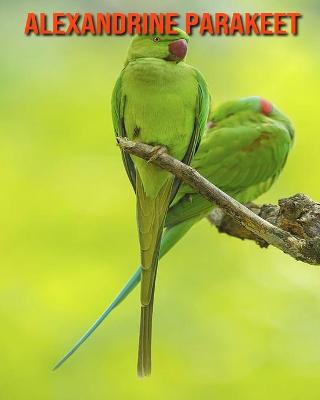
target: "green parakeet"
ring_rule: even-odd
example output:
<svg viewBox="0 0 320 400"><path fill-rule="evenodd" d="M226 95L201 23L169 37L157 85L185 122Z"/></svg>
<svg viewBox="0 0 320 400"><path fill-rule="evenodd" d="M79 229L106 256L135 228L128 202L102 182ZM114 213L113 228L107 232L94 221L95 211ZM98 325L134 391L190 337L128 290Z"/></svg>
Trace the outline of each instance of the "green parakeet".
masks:
<svg viewBox="0 0 320 400"><path fill-rule="evenodd" d="M201 144L192 164L199 172L239 201L244 203L252 201L269 189L283 168L294 139L294 131L289 119L270 103L258 97L251 97L225 103L218 107L210 118L207 125L208 129L202 140ZM188 186L183 184L177 194L175 202L169 209L166 220L166 228L163 234L160 251L160 257L170 250L198 220L208 215L214 206ZM116 306L120 304L137 285L140 281L141 275L141 268L139 267L115 298L96 321L57 365L57 367L66 361L97 328Z"/></svg>
<svg viewBox="0 0 320 400"><path fill-rule="evenodd" d="M126 137L133 141L141 142L157 146L154 158L162 151L167 151L171 155L187 164L190 164L205 129L210 107L210 99L206 83L198 71L184 62L186 56L189 37L181 29L176 29L176 35L150 35L134 37L130 45L126 64L115 86L112 99L112 112L115 131L117 136ZM136 193L137 203L137 222L139 234L142 273L140 298L141 308L138 365L138 375L147 376L151 371L151 346L152 318L156 276L161 238L168 207L176 195L179 183L172 174L142 159L123 153L123 158L127 173Z"/></svg>

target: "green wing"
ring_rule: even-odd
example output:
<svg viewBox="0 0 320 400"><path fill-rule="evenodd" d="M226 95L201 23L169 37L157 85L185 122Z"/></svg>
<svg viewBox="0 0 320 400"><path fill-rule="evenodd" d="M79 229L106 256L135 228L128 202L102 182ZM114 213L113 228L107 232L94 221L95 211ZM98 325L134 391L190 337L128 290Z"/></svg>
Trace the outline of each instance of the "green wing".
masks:
<svg viewBox="0 0 320 400"><path fill-rule="evenodd" d="M195 114L194 128L190 142L186 153L182 161L185 165L190 165L193 158L199 147L200 143L205 131L208 118L210 112L211 98L207 85L201 73L194 68L194 72L198 83L198 96ZM180 186L181 182L178 178L175 178L173 185L171 197L171 201L174 199L177 193Z"/></svg>
<svg viewBox="0 0 320 400"><path fill-rule="evenodd" d="M259 124L246 125L209 130L203 139L199 150L194 159L192 166L208 179L222 190L242 202L249 202L267 190L278 176L285 164L291 144L290 136L285 126L266 118L262 118ZM200 219L212 209L212 205L200 195L187 185L182 185L175 202L170 209L166 221L166 226L171 226L190 218L196 217Z"/></svg>
<svg viewBox="0 0 320 400"><path fill-rule="evenodd" d="M112 116L115 133L116 137L118 136L123 137L127 137L126 131L124 123L124 112L126 100L126 97L122 95L122 73L116 83L112 95L112 102L111 100L112 108ZM129 154L121 150L123 162L128 176L131 183L135 191L136 185L136 173L134 165L132 160Z"/></svg>
<svg viewBox="0 0 320 400"><path fill-rule="evenodd" d="M187 152L183 160L183 162L189 165L194 155L198 149L203 135L205 131L208 118L210 111L211 97L207 87L207 85L202 75L195 69L196 79L198 83L198 98L195 115L195 124L191 142Z"/></svg>

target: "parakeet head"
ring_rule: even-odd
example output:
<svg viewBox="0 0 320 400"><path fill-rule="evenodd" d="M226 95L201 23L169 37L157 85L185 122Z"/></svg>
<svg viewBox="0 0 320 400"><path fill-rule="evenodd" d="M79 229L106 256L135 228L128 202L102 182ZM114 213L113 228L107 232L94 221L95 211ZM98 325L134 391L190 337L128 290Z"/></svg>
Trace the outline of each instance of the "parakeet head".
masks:
<svg viewBox="0 0 320 400"><path fill-rule="evenodd" d="M256 97L255 100L259 105L259 111L266 116L278 122L283 124L286 128L290 136L291 140L294 140L294 129L292 124L290 120L274 105L268 101L260 97Z"/></svg>
<svg viewBox="0 0 320 400"><path fill-rule="evenodd" d="M294 128L290 120L275 106L266 100L261 98L260 99L260 111L268 117L278 122L283 124L286 128L289 134L292 141L294 140L295 135Z"/></svg>
<svg viewBox="0 0 320 400"><path fill-rule="evenodd" d="M216 123L220 121L225 120L239 113L244 112L250 112L266 115L268 117L273 110L273 105L269 102L257 96L248 97L233 101L226 102L219 106L215 109L211 118Z"/></svg>
<svg viewBox="0 0 320 400"><path fill-rule="evenodd" d="M139 58L157 58L169 61L179 62L185 59L187 52L189 37L183 30L176 28L175 30L176 34L174 35L163 34L145 35L137 35L132 40L128 52L127 62L135 60Z"/></svg>
<svg viewBox="0 0 320 400"><path fill-rule="evenodd" d="M284 124L292 140L294 137L294 129L289 119L278 109L270 102L258 96L252 96L225 103L216 109L209 119L208 124L209 129L222 122L227 124L228 119L241 113L246 113L245 117L249 122L251 117L253 123L255 123L255 117L261 115L272 119L280 123Z"/></svg>

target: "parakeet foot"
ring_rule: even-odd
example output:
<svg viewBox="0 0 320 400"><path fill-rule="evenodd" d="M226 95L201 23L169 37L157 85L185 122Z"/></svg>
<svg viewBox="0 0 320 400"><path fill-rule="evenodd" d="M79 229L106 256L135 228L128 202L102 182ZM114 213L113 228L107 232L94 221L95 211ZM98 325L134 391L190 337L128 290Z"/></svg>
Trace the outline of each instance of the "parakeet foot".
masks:
<svg viewBox="0 0 320 400"><path fill-rule="evenodd" d="M152 152L152 154L148 161L147 162L149 163L155 160L160 156L165 153L167 153L167 148L163 146L158 145L156 146L155 146Z"/></svg>

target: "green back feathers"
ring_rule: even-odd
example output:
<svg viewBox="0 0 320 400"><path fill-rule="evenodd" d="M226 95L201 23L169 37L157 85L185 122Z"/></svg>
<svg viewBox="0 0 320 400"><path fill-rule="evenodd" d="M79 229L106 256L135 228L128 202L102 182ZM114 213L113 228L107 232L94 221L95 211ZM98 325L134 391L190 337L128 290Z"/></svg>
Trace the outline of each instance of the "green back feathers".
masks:
<svg viewBox="0 0 320 400"><path fill-rule="evenodd" d="M194 158L192 165L195 169L225 192L242 202L249 202L256 198L270 187L281 171L284 166L293 141L293 128L288 118L273 106L271 112L267 115L261 111L261 100L259 96L226 103L216 109L208 123L209 127ZM166 226L171 226L190 218L200 219L213 208L211 204L187 185L182 185L167 216Z"/></svg>

